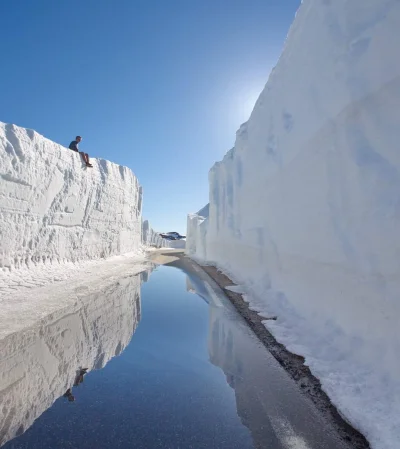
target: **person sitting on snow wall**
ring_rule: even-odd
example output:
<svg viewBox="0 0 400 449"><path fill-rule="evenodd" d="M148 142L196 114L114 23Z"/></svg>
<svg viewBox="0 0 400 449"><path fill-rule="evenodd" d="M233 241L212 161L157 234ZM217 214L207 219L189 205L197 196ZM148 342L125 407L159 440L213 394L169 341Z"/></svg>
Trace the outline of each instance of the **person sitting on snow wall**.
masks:
<svg viewBox="0 0 400 449"><path fill-rule="evenodd" d="M76 136L76 140L72 141L69 146L69 149L80 153L83 158L85 163L87 167L93 167L89 160L89 155L86 153L79 151L78 146L79 142L83 139L82 138L81 136Z"/></svg>

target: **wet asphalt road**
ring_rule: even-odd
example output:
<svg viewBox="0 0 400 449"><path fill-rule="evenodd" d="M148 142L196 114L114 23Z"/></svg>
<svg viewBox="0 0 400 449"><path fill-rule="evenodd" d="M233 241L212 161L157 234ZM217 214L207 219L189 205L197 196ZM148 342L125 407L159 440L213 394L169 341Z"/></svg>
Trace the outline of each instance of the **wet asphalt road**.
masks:
<svg viewBox="0 0 400 449"><path fill-rule="evenodd" d="M269 449L345 449L329 423L324 422L312 404L301 392L259 341L220 290L204 273L193 268L185 272L174 267L162 266L154 271L120 281L94 296L81 299L81 305L46 319L33 329L15 335L1 342L0 383L0 441L5 449L107 448L232 449L262 448ZM81 367L89 368L78 382ZM62 396L69 389L74 401Z"/></svg>

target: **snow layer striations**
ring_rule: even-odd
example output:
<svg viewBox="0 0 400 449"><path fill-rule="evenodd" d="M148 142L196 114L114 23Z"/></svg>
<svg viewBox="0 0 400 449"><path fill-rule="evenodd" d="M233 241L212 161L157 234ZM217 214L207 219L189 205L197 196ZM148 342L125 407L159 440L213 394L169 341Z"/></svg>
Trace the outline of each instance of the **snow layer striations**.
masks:
<svg viewBox="0 0 400 449"><path fill-rule="evenodd" d="M137 179L130 169L101 159L92 159L93 168L86 168L79 154L49 140L32 130L21 128L14 125L0 123L0 236L1 240L0 255L0 267L7 270L45 263L73 261L103 258L113 255L139 251L141 244L141 214L142 190Z"/></svg>
<svg viewBox="0 0 400 449"><path fill-rule="evenodd" d="M187 254L218 265L244 286L251 307L265 314L278 316L277 321L264 323L291 351L302 355L343 415L369 439L374 449L396 448L400 437L400 335L398 328L400 313L400 154L400 60L397 56L400 24L400 1L390 0L304 0L289 33L283 53L249 119L238 131L235 146L209 173L210 201L208 218L194 214L188 217Z"/></svg>

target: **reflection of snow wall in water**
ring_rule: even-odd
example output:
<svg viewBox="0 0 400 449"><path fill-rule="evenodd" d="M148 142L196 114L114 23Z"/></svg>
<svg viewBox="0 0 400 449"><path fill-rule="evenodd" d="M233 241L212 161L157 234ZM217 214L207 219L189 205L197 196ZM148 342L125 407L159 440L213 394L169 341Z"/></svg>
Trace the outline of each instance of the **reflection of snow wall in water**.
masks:
<svg viewBox="0 0 400 449"><path fill-rule="evenodd" d="M266 410L261 396L258 391L257 377L260 372L264 377L268 373L262 369L263 361L259 361L256 374L254 363L254 355L244 329L242 323L238 323L236 312L231 313L224 307L210 285L196 277L187 277L187 291L195 293L204 299L210 306L210 314L208 348L211 363L221 368L226 377L226 381L235 392L237 411L238 415L242 422L251 432L255 446L259 448L264 447L268 443L273 447L281 447L279 440L271 424L266 417Z"/></svg>
<svg viewBox="0 0 400 449"><path fill-rule="evenodd" d="M51 315L40 326L14 334L0 342L0 446L29 428L36 419L73 385L77 370L81 367L86 367L90 370L103 368L108 361L122 352L128 344L140 320L140 288L142 279L146 279L147 273L120 280L99 293L80 298L76 306Z"/></svg>
<svg viewBox="0 0 400 449"><path fill-rule="evenodd" d="M204 299L210 306L208 349L211 363L223 370L227 382L235 393L237 412L242 422L251 432L255 448L296 448L319 449L323 447L342 449L342 445L334 436L326 438L325 431L333 432L328 423L324 422L310 402L305 399L294 383L287 375L272 356L261 344L227 299L220 296L218 289L194 274L188 274L186 286L188 292L195 293Z"/></svg>

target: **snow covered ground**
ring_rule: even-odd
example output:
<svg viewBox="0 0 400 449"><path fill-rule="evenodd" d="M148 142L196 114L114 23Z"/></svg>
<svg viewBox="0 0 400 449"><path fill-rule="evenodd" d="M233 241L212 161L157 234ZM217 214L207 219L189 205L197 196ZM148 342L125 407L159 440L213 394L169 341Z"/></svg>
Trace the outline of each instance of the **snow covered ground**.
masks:
<svg viewBox="0 0 400 449"><path fill-rule="evenodd" d="M367 437L375 449L394 449L400 440L400 333L397 328L400 315L400 136L400 60L397 55L400 25L400 2L391 0L304 0L289 34L283 53L249 119L238 131L235 146L210 171L210 211L188 216L187 253L198 259L216 264L241 284L252 307L266 315L277 315L278 321L264 323L291 351L302 355L342 414Z"/></svg>

